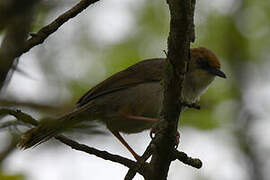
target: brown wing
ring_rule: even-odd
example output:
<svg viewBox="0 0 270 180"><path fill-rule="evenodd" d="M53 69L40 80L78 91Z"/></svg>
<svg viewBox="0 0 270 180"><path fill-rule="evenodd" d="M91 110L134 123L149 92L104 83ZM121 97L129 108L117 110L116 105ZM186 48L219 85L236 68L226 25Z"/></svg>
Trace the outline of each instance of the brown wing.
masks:
<svg viewBox="0 0 270 180"><path fill-rule="evenodd" d="M157 58L155 59L150 59L139 62L133 65L126 69L115 74L98 84L87 92L84 96L81 97L77 103L77 107L79 107L100 96L110 93L123 89L129 88L137 85L143 83L149 82L160 81L162 77L163 69L165 61L165 59Z"/></svg>

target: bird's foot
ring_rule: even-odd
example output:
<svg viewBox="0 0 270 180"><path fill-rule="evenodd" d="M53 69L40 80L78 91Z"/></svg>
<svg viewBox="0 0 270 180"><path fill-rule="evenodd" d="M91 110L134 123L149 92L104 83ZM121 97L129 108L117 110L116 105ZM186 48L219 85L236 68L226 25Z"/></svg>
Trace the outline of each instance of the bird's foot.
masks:
<svg viewBox="0 0 270 180"><path fill-rule="evenodd" d="M201 109L200 104L198 102L194 103L182 102L182 106L187 106L185 107L193 108L199 110Z"/></svg>

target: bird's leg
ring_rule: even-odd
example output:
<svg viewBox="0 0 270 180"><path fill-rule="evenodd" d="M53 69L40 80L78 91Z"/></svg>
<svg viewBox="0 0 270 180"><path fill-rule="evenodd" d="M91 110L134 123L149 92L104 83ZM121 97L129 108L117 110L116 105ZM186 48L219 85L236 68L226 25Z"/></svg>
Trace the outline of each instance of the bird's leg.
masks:
<svg viewBox="0 0 270 180"><path fill-rule="evenodd" d="M145 121L156 123L158 120L154 118L145 117L139 116L125 115L122 113L122 116L126 117L124 118L132 119L136 120ZM156 126L153 126L150 131L150 136L152 140L154 136L152 135L155 134L156 130Z"/></svg>
<svg viewBox="0 0 270 180"><path fill-rule="evenodd" d="M140 157L129 145L117 131L110 130L117 139L123 144L134 157L137 160L139 160ZM152 118L147 117L139 116L128 115L122 111L120 112L119 112L121 116L125 118L130 119L141 121L144 121L156 123L158 119Z"/></svg>
<svg viewBox="0 0 270 180"><path fill-rule="evenodd" d="M126 118L137 120L146 121L156 123L158 120L156 118L152 118L139 116L126 115L122 112L121 114ZM150 131L150 136L153 140L154 136L153 134L155 134L157 130L156 126L153 126ZM175 147L177 148L179 144L180 140L179 141L180 137L180 133L177 131L175 143Z"/></svg>
<svg viewBox="0 0 270 180"><path fill-rule="evenodd" d="M110 130L115 137L124 145L133 156L137 161L138 161L140 157L129 145L123 138L119 133L120 132L116 131Z"/></svg>
<svg viewBox="0 0 270 180"><path fill-rule="evenodd" d="M159 120L155 118L154 118L139 116L128 115L127 113L123 111L119 111L120 116L121 116L128 119L143 121L151 122L155 123Z"/></svg>
<svg viewBox="0 0 270 180"><path fill-rule="evenodd" d="M124 116L125 118L132 119L136 120L145 121L156 123L158 120L156 118L152 118L140 116L125 115Z"/></svg>

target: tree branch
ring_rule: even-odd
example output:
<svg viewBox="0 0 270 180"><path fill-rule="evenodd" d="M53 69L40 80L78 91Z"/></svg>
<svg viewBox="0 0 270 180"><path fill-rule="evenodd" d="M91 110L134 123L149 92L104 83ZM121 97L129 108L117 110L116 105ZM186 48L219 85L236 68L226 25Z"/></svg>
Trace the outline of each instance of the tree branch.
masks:
<svg viewBox="0 0 270 180"><path fill-rule="evenodd" d="M177 159L183 163L185 164L193 167L199 169L202 167L202 161L200 159L196 158L189 157L185 152L174 150L173 155L173 156L172 160L176 160Z"/></svg>
<svg viewBox="0 0 270 180"><path fill-rule="evenodd" d="M7 107L16 108L30 108L30 109L44 113L51 114L49 115L59 114L59 112L66 112L73 108L73 106L72 102L67 102L63 104L59 105L49 104L50 105L28 101L20 101L9 99L0 99L0 107L4 107L9 108Z"/></svg>
<svg viewBox="0 0 270 180"><path fill-rule="evenodd" d="M149 167L145 164L139 164L134 161L131 160L120 156L118 155L111 154L105 151L101 151L91 147L87 146L83 144L80 144L64 136L60 135L54 137L61 142L69 146L73 149L81 151L87 153L91 155L94 155L101 158L105 160L108 160L114 162L119 163L131 169L135 170L145 177L148 171Z"/></svg>
<svg viewBox="0 0 270 180"><path fill-rule="evenodd" d="M200 159L196 158L189 157L186 153L181 151L176 151L178 150L174 149L173 154L171 158L172 161L176 160L176 159L185 164L193 167L198 169L202 167L202 163ZM146 150L142 156L141 157L138 163L141 164L142 164L152 155L153 151L155 145L154 145L152 141L148 146ZM128 173L126 175L124 180L131 180L135 177L137 170L138 169L129 169Z"/></svg>
<svg viewBox="0 0 270 180"><path fill-rule="evenodd" d="M13 116L18 120L26 124L30 124L34 126L37 126L38 125L38 121L34 119L34 118L27 114L22 112L19 110L14 110L2 108L1 110L0 108L0 118L4 116L9 115Z"/></svg>
<svg viewBox="0 0 270 180"><path fill-rule="evenodd" d="M168 60L166 66L163 83L164 91L163 107L161 113L161 118L157 126L158 130L154 140L155 147L152 158L150 163L151 173L148 179L162 180L167 179L168 170L174 153L174 148L176 136L178 121L182 108L180 98L181 100L182 83L184 78L190 45L191 37L194 37L193 26L193 14L192 10L194 10L195 2L194 0L168 0L167 2L169 6L171 17L170 28L170 32L168 40Z"/></svg>
<svg viewBox="0 0 270 180"><path fill-rule="evenodd" d="M140 164L144 164L148 158L152 155L153 150L153 146L152 142L151 142L146 149L144 153L140 158L141 159L137 162ZM124 179L125 180L132 180L136 174L137 173L137 169L129 169L129 170L126 175Z"/></svg>
<svg viewBox="0 0 270 180"><path fill-rule="evenodd" d="M39 30L37 33L31 35L33 36L28 40L26 41L23 49L19 54L18 52L17 57L21 56L24 53L28 51L35 46L36 46L44 42L45 39L53 33L58 30L58 28L72 18L76 16L88 7L89 5L94 4L94 3L100 1L98 0L81 0L80 2L70 9L55 19L53 22Z"/></svg>

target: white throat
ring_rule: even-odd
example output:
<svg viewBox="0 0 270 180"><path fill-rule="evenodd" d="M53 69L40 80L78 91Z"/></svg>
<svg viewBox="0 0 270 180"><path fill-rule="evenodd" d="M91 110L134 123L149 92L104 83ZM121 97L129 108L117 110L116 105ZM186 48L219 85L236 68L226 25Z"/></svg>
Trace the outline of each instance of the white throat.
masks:
<svg viewBox="0 0 270 180"><path fill-rule="evenodd" d="M210 84L212 83L215 78L215 76L206 71L202 70L198 70L196 71L187 73L185 77L182 93L182 98L185 102L189 103L193 103L198 100L203 93L205 93Z"/></svg>

